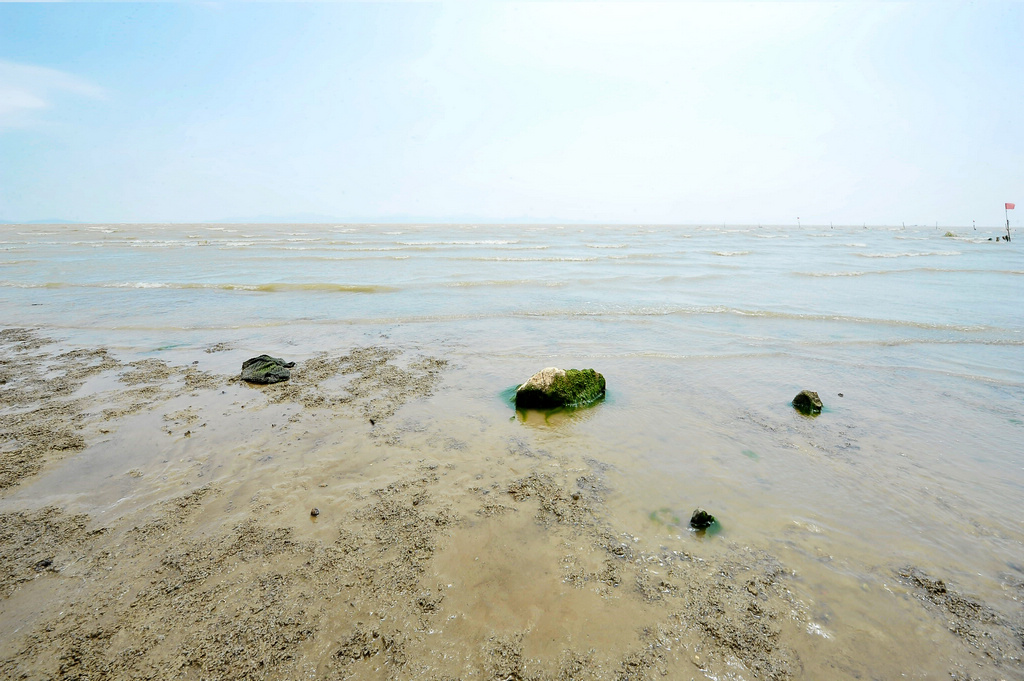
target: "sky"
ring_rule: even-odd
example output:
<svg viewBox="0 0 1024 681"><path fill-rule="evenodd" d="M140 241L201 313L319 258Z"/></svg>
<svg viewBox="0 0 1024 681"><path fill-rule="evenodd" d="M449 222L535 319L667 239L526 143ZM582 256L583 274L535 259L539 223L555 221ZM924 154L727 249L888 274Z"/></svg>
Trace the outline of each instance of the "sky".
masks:
<svg viewBox="0 0 1024 681"><path fill-rule="evenodd" d="M796 224L1002 224L1004 202L1016 202L1024 215L1024 2L975 2L421 3L302 3L100 4L0 3L0 221L175 222L286 220L349 222L531 222Z"/></svg>

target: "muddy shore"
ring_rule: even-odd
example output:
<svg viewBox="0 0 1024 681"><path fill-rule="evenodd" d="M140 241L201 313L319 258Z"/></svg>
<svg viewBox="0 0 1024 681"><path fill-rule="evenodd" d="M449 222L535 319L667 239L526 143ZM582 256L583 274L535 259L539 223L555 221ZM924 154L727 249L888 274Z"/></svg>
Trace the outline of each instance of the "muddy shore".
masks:
<svg viewBox="0 0 1024 681"><path fill-rule="evenodd" d="M649 547L609 520L602 504L611 484L605 464L582 451L537 451L523 440L508 440L503 457L473 458L472 443L405 413L416 408L439 408L451 368L443 358L375 346L334 350L299 361L287 383L256 388L194 364L176 365L151 357L120 357L108 349L70 347L30 329L4 329L0 342L0 677L14 679L645 679L649 678L792 679L809 674L803 652L818 639L796 573L763 548L680 540ZM916 602L934 640L936 666L956 679L1024 678L1023 582L1009 603L984 603L912 565L890 565L892 597ZM854 646L827 656L834 678L861 678L865 667ZM215 344L204 355L244 355L228 345ZM666 515L681 537L693 538L684 524ZM932 670L906 669L912 679Z"/></svg>

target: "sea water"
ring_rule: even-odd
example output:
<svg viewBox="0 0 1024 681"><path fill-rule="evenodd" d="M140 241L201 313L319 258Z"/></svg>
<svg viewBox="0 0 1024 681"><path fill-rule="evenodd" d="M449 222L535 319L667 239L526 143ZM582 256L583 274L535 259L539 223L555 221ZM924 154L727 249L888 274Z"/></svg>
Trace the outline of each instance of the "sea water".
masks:
<svg viewBox="0 0 1024 681"><path fill-rule="evenodd" d="M720 545L746 545L769 551L798 575L819 633L861 641L858 655L895 655L913 644L914 633L894 631L885 593L900 566L917 565L987 602L999 602L1024 574L1024 258L1017 244L988 240L997 233L932 228L588 225L0 225L0 315L4 327L27 326L72 344L102 346L129 356L153 356L184 365L201 358L204 368L236 373L234 353L200 353L219 342L247 355L265 352L295 360L363 345L383 345L449 358L453 370L441 389L444 413L432 402L418 414L454 431L471 429L479 457L506 450L509 432L523 432L535 448L584 450L609 471L610 522L657 546L681 531L663 521L704 505L721 519ZM539 368L551 366L596 368L608 378L606 402L574 415L516 418L507 391ZM801 388L818 391L826 408L816 419L795 413L789 402Z"/></svg>

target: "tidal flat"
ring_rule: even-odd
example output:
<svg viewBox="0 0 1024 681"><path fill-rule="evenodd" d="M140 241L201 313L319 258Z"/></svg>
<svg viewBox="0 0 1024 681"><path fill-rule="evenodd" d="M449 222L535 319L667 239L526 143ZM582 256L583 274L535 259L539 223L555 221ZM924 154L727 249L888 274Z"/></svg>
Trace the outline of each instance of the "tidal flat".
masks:
<svg viewBox="0 0 1024 681"><path fill-rule="evenodd" d="M18 679L701 679L1024 678L1024 357L1024 328L1018 302L1024 294L1024 261L1015 244L944 235L945 229L720 226L354 225L0 225L0 589L0 677ZM597 370L607 379L607 395L586 409L517 412L510 400L516 385L548 366ZM238 379L243 361L264 354L295 364L286 382L252 386ZM803 389L820 395L821 413L800 414L791 401ZM688 526L697 507L718 519L703 533Z"/></svg>
<svg viewBox="0 0 1024 681"><path fill-rule="evenodd" d="M247 351L212 343L191 362L125 358L104 348L73 348L29 329L0 331L3 404L0 507L0 673L11 679L316 678L390 679L851 678L905 674L912 678L1020 678L1022 579L1006 572L1003 599L961 593L949 572L916 566L900 555L872 567L868 580L820 574L850 557L827 555L829 529L789 518L778 536L754 540L733 528L752 512L726 497L717 501L725 531L709 536L687 528L690 498L665 509L658 487L638 494L630 459L599 444L608 440L588 427L615 415L614 404L563 413L515 412L468 368L438 356L377 345L321 352L299 361L289 382L253 388L228 371ZM795 413L782 412L755 428L785 432L796 448L833 459L853 447L856 438ZM725 406L704 401L697 409L712 415ZM658 503L659 508L637 517L632 508ZM736 451L737 460L752 465L751 451Z"/></svg>

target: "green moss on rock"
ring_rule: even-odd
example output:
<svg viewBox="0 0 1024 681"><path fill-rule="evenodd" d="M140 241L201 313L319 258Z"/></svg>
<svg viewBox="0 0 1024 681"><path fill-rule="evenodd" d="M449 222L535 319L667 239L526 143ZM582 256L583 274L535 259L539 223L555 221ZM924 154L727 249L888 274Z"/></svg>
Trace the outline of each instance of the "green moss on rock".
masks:
<svg viewBox="0 0 1024 681"><path fill-rule="evenodd" d="M793 407L802 413L810 415L818 414L822 411L823 405L817 393L813 391L803 390L794 397L792 403Z"/></svg>
<svg viewBox="0 0 1024 681"><path fill-rule="evenodd" d="M712 526L716 522L716 518L702 508L696 508L693 513L690 520L690 526L697 530L705 530Z"/></svg>
<svg viewBox="0 0 1024 681"><path fill-rule="evenodd" d="M537 373L517 389L515 399L517 409L552 409L562 407L579 407L592 403L605 395L606 385L604 376L592 369L572 369L566 370L550 367Z"/></svg>
<svg viewBox="0 0 1024 681"><path fill-rule="evenodd" d="M289 380L290 376L289 368L294 367L294 362L287 362L280 358L275 358L268 355L263 355L246 360L242 365L241 379L250 383L269 384Z"/></svg>

